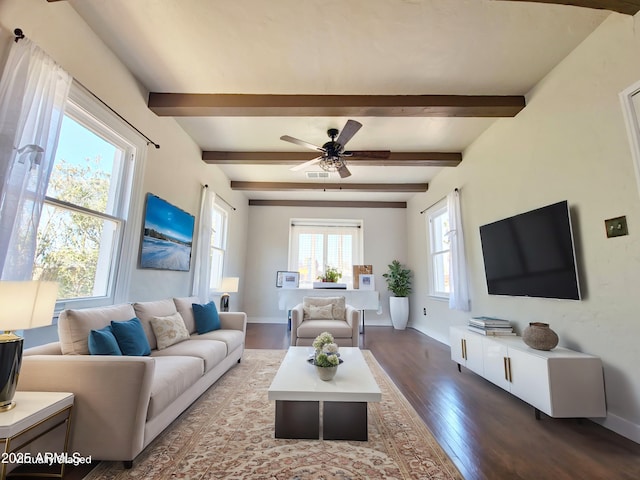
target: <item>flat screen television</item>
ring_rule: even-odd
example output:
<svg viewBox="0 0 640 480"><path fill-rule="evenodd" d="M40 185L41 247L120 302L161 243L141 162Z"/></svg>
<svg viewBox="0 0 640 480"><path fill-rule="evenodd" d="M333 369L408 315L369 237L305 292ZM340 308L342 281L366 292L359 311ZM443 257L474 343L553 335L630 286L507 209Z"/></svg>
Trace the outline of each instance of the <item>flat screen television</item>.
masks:
<svg viewBox="0 0 640 480"><path fill-rule="evenodd" d="M580 300L580 293L570 215L567 200L488 224L480 227L480 233L488 293L495 295L523 296Z"/></svg>

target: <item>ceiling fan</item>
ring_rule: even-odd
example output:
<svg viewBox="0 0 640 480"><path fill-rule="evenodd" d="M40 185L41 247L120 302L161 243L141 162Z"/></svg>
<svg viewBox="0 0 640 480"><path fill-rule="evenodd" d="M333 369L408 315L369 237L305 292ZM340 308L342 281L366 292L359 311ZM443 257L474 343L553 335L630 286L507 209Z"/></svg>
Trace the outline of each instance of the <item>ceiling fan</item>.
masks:
<svg viewBox="0 0 640 480"><path fill-rule="evenodd" d="M389 158L390 151L346 151L345 146L350 139L355 135L362 126L362 124L354 120L349 119L341 131L334 128L328 129L327 134L331 140L325 143L320 147L299 139L286 135L280 137L281 140L296 144L315 151L322 152L320 156L293 167L289 170L296 171L302 170L317 163L323 170L331 172L338 172L341 178L349 177L351 173L347 167L346 157L375 158Z"/></svg>

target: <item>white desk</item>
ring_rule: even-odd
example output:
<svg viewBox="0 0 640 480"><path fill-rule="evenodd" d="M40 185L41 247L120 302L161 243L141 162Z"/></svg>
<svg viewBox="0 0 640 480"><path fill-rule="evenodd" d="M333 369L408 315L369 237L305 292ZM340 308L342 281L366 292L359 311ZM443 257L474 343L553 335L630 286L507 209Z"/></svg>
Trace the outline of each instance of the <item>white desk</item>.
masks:
<svg viewBox="0 0 640 480"><path fill-rule="evenodd" d="M380 305L379 292L374 290L340 289L278 289L278 309L288 311L303 301L303 297L307 296L322 297L327 297L344 296L347 304L351 305L358 310L378 310Z"/></svg>
<svg viewBox="0 0 640 480"><path fill-rule="evenodd" d="M55 392L29 392L17 391L15 397L16 407L0 414L0 442L4 442L4 453L8 454L22 448L41 436L66 423L66 429L63 452L67 453L71 416L74 399L73 393ZM30 476L55 476L59 478L63 477L65 464L61 462L59 474L44 474L30 473ZM2 463L0 470L0 480L5 480L7 463ZM18 439L22 440L19 445L13 446L12 441ZM36 431L39 426L45 431ZM33 436L26 435L30 432L34 432Z"/></svg>

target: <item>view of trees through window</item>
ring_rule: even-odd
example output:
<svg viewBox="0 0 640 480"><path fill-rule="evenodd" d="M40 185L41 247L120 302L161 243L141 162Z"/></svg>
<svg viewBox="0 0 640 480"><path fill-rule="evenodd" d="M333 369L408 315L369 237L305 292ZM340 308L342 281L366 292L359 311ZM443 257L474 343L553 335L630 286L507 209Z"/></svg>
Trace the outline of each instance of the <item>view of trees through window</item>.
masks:
<svg viewBox="0 0 640 480"><path fill-rule="evenodd" d="M114 251L122 221L117 217L117 195L124 154L123 150L95 133L84 125L69 116L65 116L60 135L56 157L47 191L47 195L38 230L38 236L33 275L34 279L53 280L59 282L59 299L106 296L109 286L109 281L112 270Z"/></svg>

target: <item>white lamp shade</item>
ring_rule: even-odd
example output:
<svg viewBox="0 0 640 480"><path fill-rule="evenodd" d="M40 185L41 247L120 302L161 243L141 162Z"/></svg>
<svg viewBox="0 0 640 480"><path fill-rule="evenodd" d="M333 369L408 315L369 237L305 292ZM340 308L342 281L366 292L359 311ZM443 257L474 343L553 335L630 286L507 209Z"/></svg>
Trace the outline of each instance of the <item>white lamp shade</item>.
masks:
<svg viewBox="0 0 640 480"><path fill-rule="evenodd" d="M239 277L224 277L221 282L219 289L219 291L226 293L233 293L238 292L239 282Z"/></svg>
<svg viewBox="0 0 640 480"><path fill-rule="evenodd" d="M53 317L58 290L57 282L35 281L0 281L0 331L8 331L21 330L50 325Z"/></svg>

